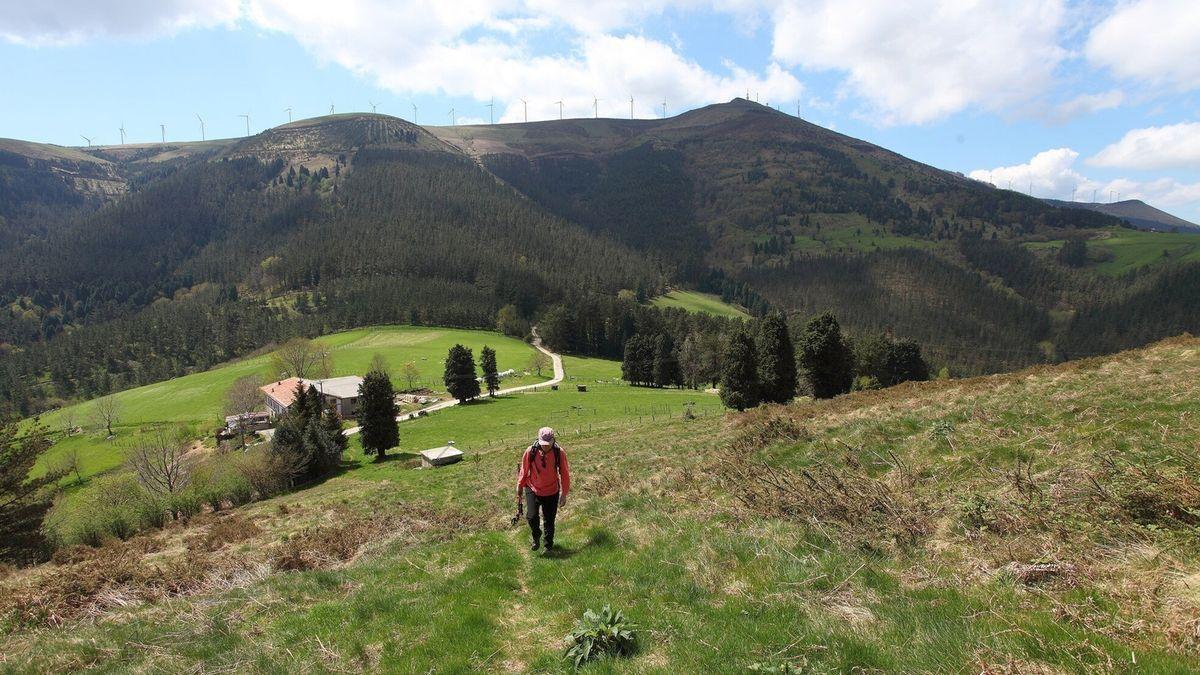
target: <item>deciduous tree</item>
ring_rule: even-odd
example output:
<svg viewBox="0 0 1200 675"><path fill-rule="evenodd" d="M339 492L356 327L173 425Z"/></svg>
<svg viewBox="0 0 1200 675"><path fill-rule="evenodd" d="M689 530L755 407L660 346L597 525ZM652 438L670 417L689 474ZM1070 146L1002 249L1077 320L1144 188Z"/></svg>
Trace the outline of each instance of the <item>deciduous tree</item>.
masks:
<svg viewBox="0 0 1200 675"><path fill-rule="evenodd" d="M107 437L112 438L114 434L113 426L120 422L122 411L122 406L119 400L113 394L99 399L95 403L93 409L93 416L96 424L105 428L107 433Z"/></svg>
<svg viewBox="0 0 1200 675"><path fill-rule="evenodd" d="M262 410L264 406L264 395L260 388L261 378L256 375L247 375L234 381L226 393L226 400L225 411L227 415L238 416L235 427L239 434L240 446L245 448L246 442L246 435L249 430L248 414Z"/></svg>
<svg viewBox="0 0 1200 675"><path fill-rule="evenodd" d="M329 376L333 366L332 354L325 346L308 339L299 337L288 340L272 354L272 370L281 377L297 377L307 379L321 379Z"/></svg>

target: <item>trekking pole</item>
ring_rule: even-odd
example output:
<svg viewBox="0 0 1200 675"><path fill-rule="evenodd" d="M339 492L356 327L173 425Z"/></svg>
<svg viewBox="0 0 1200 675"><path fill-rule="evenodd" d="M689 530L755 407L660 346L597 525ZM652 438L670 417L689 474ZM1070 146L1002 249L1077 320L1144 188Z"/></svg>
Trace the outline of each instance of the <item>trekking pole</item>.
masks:
<svg viewBox="0 0 1200 675"><path fill-rule="evenodd" d="M510 522L510 526L516 526L519 521L523 515L523 500L519 494L517 500L517 511L515 515L511 518Z"/></svg>

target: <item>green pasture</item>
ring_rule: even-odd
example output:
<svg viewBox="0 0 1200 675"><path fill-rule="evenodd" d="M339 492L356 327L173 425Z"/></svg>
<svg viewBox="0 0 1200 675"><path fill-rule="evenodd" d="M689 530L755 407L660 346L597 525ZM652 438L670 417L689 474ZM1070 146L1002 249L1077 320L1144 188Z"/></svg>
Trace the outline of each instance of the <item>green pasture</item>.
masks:
<svg viewBox="0 0 1200 675"><path fill-rule="evenodd" d="M733 318L749 318L749 314L740 308L725 302L718 296L711 294L692 291L675 290L653 299L650 304L660 308L666 308L670 307L683 309L695 313L705 313L718 316Z"/></svg>
<svg viewBox="0 0 1200 675"><path fill-rule="evenodd" d="M1088 264L1088 268L1104 274L1115 276L1144 267L1177 262L1200 261L1200 235L1180 233L1150 232L1113 228L1101 233L1101 238L1091 239L1087 241L1091 257L1099 256L1112 258ZM1051 255L1063 245L1063 239L1043 242L1032 242L1025 244L1029 249Z"/></svg>
<svg viewBox="0 0 1200 675"><path fill-rule="evenodd" d="M226 391L236 379L249 375L259 376L265 383L270 377L270 355L266 354L234 362L206 371L113 394L120 407L120 422L115 426L116 438L106 441L104 430L94 421L95 401L79 403L41 416L40 420L52 433L57 443L41 459L35 471L42 471L59 463L68 452L78 451L81 473L85 476L111 469L121 463L125 447L135 438L141 428L160 423L172 423L189 427L194 436L211 438L211 431L222 424ZM458 342L471 347L477 358L482 347L487 344L497 351L497 362L500 370L514 369L522 373L534 352L532 347L517 339L490 332L428 327L390 326L352 330L323 337L317 340L330 348L333 355L333 375L364 374L375 355L382 355L389 363L393 380L399 389L408 386L403 374L403 364L414 362L422 375L414 385L441 391L444 358L449 348ZM541 376L521 376L503 381L505 387L533 383L551 378L553 372L548 367ZM69 437L63 432L68 422L83 428L83 432Z"/></svg>

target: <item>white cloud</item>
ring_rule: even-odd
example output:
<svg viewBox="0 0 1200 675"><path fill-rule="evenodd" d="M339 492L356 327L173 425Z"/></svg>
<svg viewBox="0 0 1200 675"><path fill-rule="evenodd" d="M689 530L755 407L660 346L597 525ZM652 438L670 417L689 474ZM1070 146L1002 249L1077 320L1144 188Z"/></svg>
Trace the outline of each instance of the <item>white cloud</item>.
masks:
<svg viewBox="0 0 1200 675"><path fill-rule="evenodd" d="M654 116L666 97L669 111L730 98L751 87L770 100L795 100L803 89L798 79L775 64L756 74L727 63L727 73L714 73L685 58L669 44L636 35L616 35L595 31L628 21L642 12L660 11L664 3L641 5L630 3L589 16L577 2L558 8L549 20L568 24L579 31L558 42L557 53L539 53L530 46L528 30L544 31L544 17L515 2L476 0L465 4L426 6L422 3L386 3L379 0L346 0L333 12L320 11L327 3L296 0L253 0L248 14L252 23L291 35L316 56L343 66L396 93L443 93L486 101L494 99L505 108L500 120L523 120L522 96L530 100L530 120L558 117L557 101L564 101L564 116L592 116L593 96L601 98L600 115L627 117L629 96L634 96L636 117Z"/></svg>
<svg viewBox="0 0 1200 675"><path fill-rule="evenodd" d="M927 123L976 105L994 111L1021 106L1044 92L1053 81L1055 70L1068 53L1057 43L1065 14L1063 0L1007 0L1003 2L985 2L981 0L923 0L901 3L885 0L842 2L835 0L796 0L781 4L774 13L775 22L773 50L775 58L788 65L846 72L846 87L867 101L884 123Z"/></svg>
<svg viewBox="0 0 1200 675"><path fill-rule="evenodd" d="M1142 170L1151 170L1169 168L1200 168L1200 123L1181 123L1172 125L1135 129L1128 132L1118 141L1105 147L1087 162L1094 166Z"/></svg>
<svg viewBox="0 0 1200 675"><path fill-rule="evenodd" d="M57 1L18 1L3 2L0 14L0 38L12 43L33 46L53 46L74 44L96 38L145 38L174 33L187 28L216 26L235 22L240 14L240 0L128 0L113 3Z"/></svg>
<svg viewBox="0 0 1200 675"><path fill-rule="evenodd" d="M1106 92L1095 94L1082 94L1055 106L1051 118L1058 121L1066 121L1082 115L1089 114L1118 107L1125 101L1125 96L1122 91L1114 89Z"/></svg>
<svg viewBox="0 0 1200 675"><path fill-rule="evenodd" d="M1087 57L1093 64L1106 68L1119 77L1138 80L1152 85L1184 90L1200 87L1200 3L1195 0L1137 0L1122 4L1090 32L1084 51Z"/></svg>
<svg viewBox="0 0 1200 675"><path fill-rule="evenodd" d="M975 170L968 175L972 178L990 183L1000 188L1032 193L1037 196L1069 199L1074 188L1089 190L1097 186L1072 168L1080 153L1068 148L1057 148L1038 153L1029 162L1017 165Z"/></svg>
<svg viewBox="0 0 1200 675"><path fill-rule="evenodd" d="M1046 197L1066 200L1091 201L1094 193L1096 201L1108 201L1112 199L1140 199L1160 208L1186 208L1193 210L1200 206L1200 183L1185 183L1169 176L1145 181L1119 177L1108 181L1089 178L1074 168L1080 153L1068 148L1056 148L1038 153L1028 163L975 170L968 173L971 178L991 183L999 188L1031 193L1036 197Z"/></svg>

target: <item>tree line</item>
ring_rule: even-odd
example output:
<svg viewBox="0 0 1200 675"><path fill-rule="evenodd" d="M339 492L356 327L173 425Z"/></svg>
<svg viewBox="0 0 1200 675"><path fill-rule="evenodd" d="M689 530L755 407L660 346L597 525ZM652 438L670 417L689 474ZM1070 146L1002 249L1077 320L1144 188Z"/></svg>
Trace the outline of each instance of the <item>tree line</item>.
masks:
<svg viewBox="0 0 1200 675"><path fill-rule="evenodd" d="M818 398L830 398L853 390L887 387L909 381L929 380L931 370L916 342L882 333L870 334L856 340L844 334L838 321L831 313L823 313L806 321L794 343L786 316L774 311L759 321L731 323L724 332L686 334L680 347L670 332L632 335L626 342L622 365L622 378L635 386L698 388L705 385L717 386L724 405L741 411L763 403L785 403L801 392Z"/></svg>

